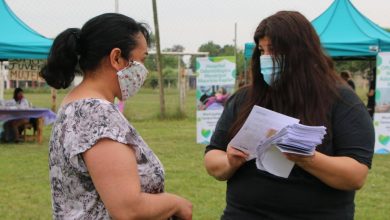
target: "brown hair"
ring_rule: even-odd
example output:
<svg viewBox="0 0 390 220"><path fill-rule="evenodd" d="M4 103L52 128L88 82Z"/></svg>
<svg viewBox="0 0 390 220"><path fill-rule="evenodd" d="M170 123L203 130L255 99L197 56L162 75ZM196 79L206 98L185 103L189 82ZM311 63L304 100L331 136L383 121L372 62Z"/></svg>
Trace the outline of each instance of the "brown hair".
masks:
<svg viewBox="0 0 390 220"><path fill-rule="evenodd" d="M248 94L239 111L238 115L229 131L229 137L232 138L242 126L254 105L258 105L293 117L299 118L302 124L311 125L328 125L327 114L337 94L337 90L336 86L340 79L334 71L333 61L324 52L321 46L320 40L316 32L311 24L303 15L298 12L290 11L281 11L263 20L258 26L254 35L254 41L256 45L254 49L251 61L251 84L246 87ZM259 40L268 37L272 45L273 62L279 63L281 71L278 77L274 79L272 86L268 86L260 72L260 63L259 58L261 54L259 47Z"/></svg>

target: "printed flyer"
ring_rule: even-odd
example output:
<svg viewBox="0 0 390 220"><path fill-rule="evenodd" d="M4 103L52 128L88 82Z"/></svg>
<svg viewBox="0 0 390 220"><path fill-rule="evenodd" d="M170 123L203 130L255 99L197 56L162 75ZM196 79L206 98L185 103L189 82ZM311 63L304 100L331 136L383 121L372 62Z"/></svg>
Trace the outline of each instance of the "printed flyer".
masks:
<svg viewBox="0 0 390 220"><path fill-rule="evenodd" d="M386 154L390 153L390 53L388 52L378 53L377 60L376 78L375 101L374 125L375 129L375 153L382 154Z"/></svg>
<svg viewBox="0 0 390 220"><path fill-rule="evenodd" d="M234 90L236 75L236 70L235 57L202 57L196 59L197 88L196 92L197 116L197 143L204 144L208 144L213 133L217 122L224 108L226 102Z"/></svg>

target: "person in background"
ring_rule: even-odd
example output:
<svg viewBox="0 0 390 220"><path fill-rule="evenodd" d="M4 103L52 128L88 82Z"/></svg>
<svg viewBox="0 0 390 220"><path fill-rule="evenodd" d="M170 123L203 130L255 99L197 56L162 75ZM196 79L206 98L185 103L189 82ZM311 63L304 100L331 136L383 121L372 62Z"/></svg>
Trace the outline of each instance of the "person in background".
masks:
<svg viewBox="0 0 390 220"><path fill-rule="evenodd" d="M376 69L375 66L372 70L372 77L370 81L369 90L367 94L367 109L371 118L373 118L375 110L375 98L376 80Z"/></svg>
<svg viewBox="0 0 390 220"><path fill-rule="evenodd" d="M374 142L374 130L372 121L364 105L354 92L344 84L336 73L331 59L324 54L319 38L310 22L300 12L288 11L281 11L261 21L254 34L254 49L251 62L251 83L236 92L228 101L218 122L210 142L206 149L204 161L207 172L218 180L227 181L226 206L221 219L237 220L272 219L335 219L352 220L354 216L354 201L355 191L363 187L372 161ZM248 154L227 145L243 125L254 105L257 105L299 119L301 124L312 126L327 126L327 134L312 156L302 156L285 152L285 157L296 164L287 178L281 178L256 168L255 159L247 161Z"/></svg>
<svg viewBox="0 0 390 220"><path fill-rule="evenodd" d="M66 88L71 84L76 72L80 71L83 76L82 82L71 90L64 98L57 114L57 120L53 126L49 146L49 162L52 198L53 218L59 219L167 219L173 216L185 220L192 220L192 206L189 201L176 195L164 192L164 170L162 164L137 131L125 118L114 103L115 97L124 101L137 93L143 84L148 72L143 64L148 54L149 31L146 26L124 15L113 13L107 13L95 17L86 22L81 29L75 28L66 29L56 37L51 48L47 63L40 73L49 85L57 89Z"/></svg>
<svg viewBox="0 0 390 220"><path fill-rule="evenodd" d="M16 119L8 121L3 125L4 127L4 138L6 142L14 141L15 142L20 142L24 140L21 136L21 132L24 128L24 126L30 122L30 118L19 118L21 119ZM19 88L15 88L13 94L13 98L9 103L8 101L8 105L13 106L17 108L27 108L31 105L29 105L29 101L24 97L24 94L23 89ZM33 123L34 121L35 123L35 119L31 119Z"/></svg>
<svg viewBox="0 0 390 220"><path fill-rule="evenodd" d="M26 108L30 107L29 102L24 96L24 92L23 89L19 88L15 88L13 94L13 100L15 101L15 105L21 108Z"/></svg>
<svg viewBox="0 0 390 220"><path fill-rule="evenodd" d="M340 74L341 78L354 90L355 90L355 85L354 81L353 81L351 76L349 72L343 71Z"/></svg>
<svg viewBox="0 0 390 220"><path fill-rule="evenodd" d="M211 109L223 109L223 107L229 96L229 95L224 87L220 87L214 95L209 97L206 102L202 109L202 110Z"/></svg>

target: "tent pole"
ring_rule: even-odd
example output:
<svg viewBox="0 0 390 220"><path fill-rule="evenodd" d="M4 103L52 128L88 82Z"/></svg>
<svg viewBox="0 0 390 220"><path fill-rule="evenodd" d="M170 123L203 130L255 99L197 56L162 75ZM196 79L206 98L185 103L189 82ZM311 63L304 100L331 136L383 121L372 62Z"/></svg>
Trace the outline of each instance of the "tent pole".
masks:
<svg viewBox="0 0 390 220"><path fill-rule="evenodd" d="M248 59L244 58L244 85L247 85L247 60Z"/></svg>
<svg viewBox="0 0 390 220"><path fill-rule="evenodd" d="M373 73L372 69L373 71L372 62L369 58L369 70L370 82L372 80L374 76L373 77Z"/></svg>
<svg viewBox="0 0 390 220"><path fill-rule="evenodd" d="M369 62L370 72L372 69L372 63L370 59Z"/></svg>
<svg viewBox="0 0 390 220"><path fill-rule="evenodd" d="M3 65L3 61L0 61L0 100L4 100L4 78Z"/></svg>

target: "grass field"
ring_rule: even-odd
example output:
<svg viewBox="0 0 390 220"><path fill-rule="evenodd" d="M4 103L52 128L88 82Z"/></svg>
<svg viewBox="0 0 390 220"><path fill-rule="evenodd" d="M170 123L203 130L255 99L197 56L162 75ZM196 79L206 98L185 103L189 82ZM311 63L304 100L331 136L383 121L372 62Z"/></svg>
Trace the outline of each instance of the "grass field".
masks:
<svg viewBox="0 0 390 220"><path fill-rule="evenodd" d="M166 103L168 119L162 120L158 119L159 106L158 91L146 89L126 103L125 114L131 122L158 156L164 165L166 172L166 190L184 196L194 203L194 219L211 220L218 219L224 207L225 183L217 181L207 175L203 165L203 158L204 146L195 143L196 130L195 109L195 95L193 90L189 92L186 104L186 111L187 117L180 119L177 112L178 106L178 96L175 90L166 90ZM0 144L0 219L51 219L51 211L50 190L48 172L48 153L47 144L50 134L51 126L46 126L44 132L44 140L42 146L34 143L12 144ZM379 220L389 219L388 215L390 211L390 191L388 183L390 176L390 155L375 155L373 165L364 188L357 193L356 204L356 219L361 220L372 219ZM35 106L50 107L50 95L46 93L26 93L25 95ZM58 102L64 97L61 92L58 96ZM6 98L10 98L10 93L6 92Z"/></svg>

